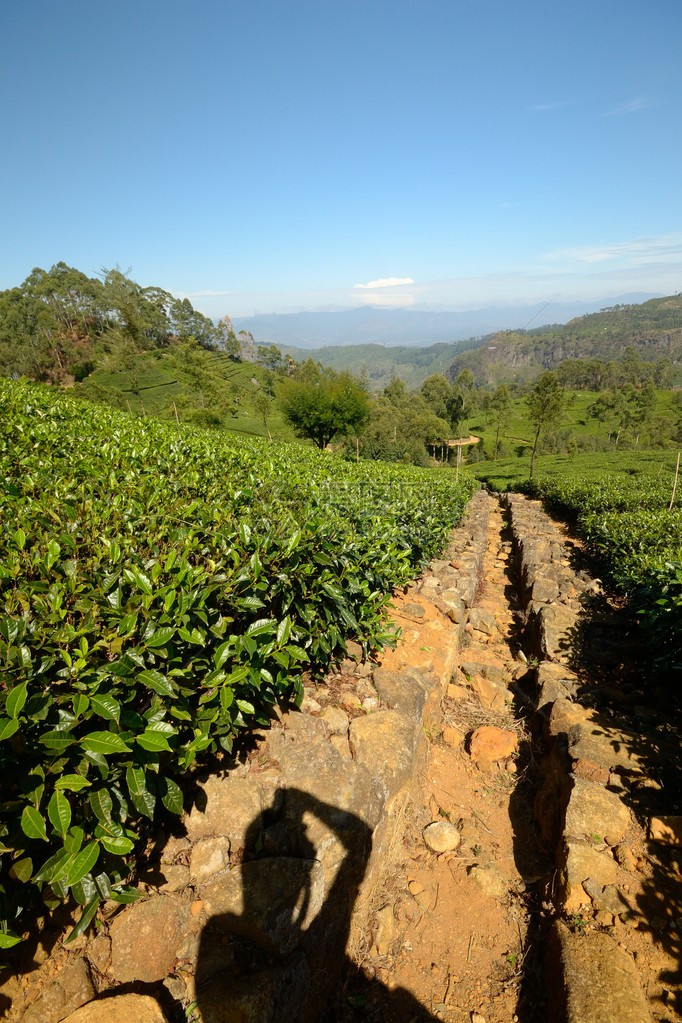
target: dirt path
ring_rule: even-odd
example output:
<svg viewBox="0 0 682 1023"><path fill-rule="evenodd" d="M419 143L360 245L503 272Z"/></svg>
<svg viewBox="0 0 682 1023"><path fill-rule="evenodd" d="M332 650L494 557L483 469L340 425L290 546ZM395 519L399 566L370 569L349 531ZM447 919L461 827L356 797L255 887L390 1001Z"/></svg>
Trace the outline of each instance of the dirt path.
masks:
<svg viewBox="0 0 682 1023"><path fill-rule="evenodd" d="M500 509L495 505L492 511L474 627L468 626L455 682L447 690L444 733L433 740L420 798L408 808L398 868L381 894L376 932L356 956L361 968L345 991L345 1004L336 1008L338 1020L388 1020L435 1019L459 1023L507 1023L542 1019L542 985L522 980L533 936L528 892L539 877L553 868L537 843L532 811L533 786L527 781L531 767L523 701L520 705L509 685L527 667L513 652L515 628L513 601L514 584L509 572L511 544ZM425 845L424 828L436 821L452 822L460 832L458 848L438 854ZM515 751L495 762L488 758L488 746L477 757L464 750L464 737L481 728L483 737L509 742ZM406 990L424 1009L419 1017L414 1005L408 998L404 1016L397 1015L395 996L388 1009L382 988Z"/></svg>
<svg viewBox="0 0 682 1023"><path fill-rule="evenodd" d="M356 967L329 1019L340 1022L409 1023L439 1019L451 1023L549 1023L559 1018L576 1023L628 1018L672 1023L682 1022L681 944L682 902L679 847L648 841L647 824L653 814L679 813L680 746L678 725L651 693L626 611L586 573L581 547L561 523L552 523L535 501L521 507L520 521L532 504L532 517L512 553L512 532L497 503L490 510L487 550L456 673L445 700L445 728L432 741L420 793L407 807L396 868L377 896L374 929L354 952ZM560 575L569 573L570 604L578 609L567 650L542 662L551 677L574 677L573 696L556 700L553 723L536 714L538 673L522 649L532 638L520 592L518 543L533 544L541 531ZM575 776L605 783L605 793L620 793L630 821L624 840L611 849L597 833L569 840L547 825L547 812L558 820ZM586 735L617 737L605 769L585 758L571 767L565 745L574 722L588 722ZM426 846L425 831L434 821L456 826L455 848L438 853ZM547 971L547 949L558 929L563 933L564 977ZM572 980L577 1007L556 1007L571 969L583 976ZM563 792L553 788L553 765L565 762ZM576 873L576 855L586 856L591 877ZM568 614L567 606L548 599L551 614ZM640 760L634 773L621 767L630 756ZM603 984L602 1008L591 991ZM545 799L539 825L534 812ZM600 946L606 950L603 970L599 963ZM607 869L599 881L592 874Z"/></svg>

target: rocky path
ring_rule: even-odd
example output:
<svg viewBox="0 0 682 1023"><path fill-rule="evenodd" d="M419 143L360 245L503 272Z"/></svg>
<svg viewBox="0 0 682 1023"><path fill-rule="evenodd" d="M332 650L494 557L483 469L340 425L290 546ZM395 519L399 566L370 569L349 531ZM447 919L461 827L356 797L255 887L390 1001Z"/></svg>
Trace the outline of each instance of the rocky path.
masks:
<svg viewBox="0 0 682 1023"><path fill-rule="evenodd" d="M393 874L376 898L380 905L372 934L355 955L360 968L345 990L345 1004L336 1007L336 1018L346 1020L438 1019L459 1023L505 1023L543 1019L544 996L539 977L526 967L535 959L532 890L539 877L551 872L553 863L538 843L532 809L534 770L527 727L527 707L514 693L514 681L528 670L517 649L511 536L500 509L491 499L486 547L479 575L479 587L462 636L456 672L445 693L443 731L431 737L430 755L417 794L406 811L403 845ZM408 990L423 1009L407 1003L403 1017L390 991ZM427 574L418 588L429 594L433 579Z"/></svg>
<svg viewBox="0 0 682 1023"><path fill-rule="evenodd" d="M453 1023L538 1023L542 1020L592 1023L614 1021L677 1023L682 1017L679 967L682 924L678 819L656 816L674 811L679 785L679 734L647 688L627 615L585 570L580 545L536 503L514 497L504 509L490 500L486 551L459 650L456 674L446 691L442 732L431 736L430 753L420 786L405 815L404 839L389 880L377 894L374 927L355 950L356 967L332 1018L342 1020L444 1020ZM440 588L427 573L416 592L432 594ZM394 992L404 991L413 996L402 1007Z"/></svg>

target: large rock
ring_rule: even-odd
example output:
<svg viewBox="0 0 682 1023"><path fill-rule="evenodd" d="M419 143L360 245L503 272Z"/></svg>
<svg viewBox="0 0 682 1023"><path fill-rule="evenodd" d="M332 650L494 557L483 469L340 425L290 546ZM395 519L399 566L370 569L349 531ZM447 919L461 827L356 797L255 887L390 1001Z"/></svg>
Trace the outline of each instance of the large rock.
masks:
<svg viewBox="0 0 682 1023"><path fill-rule="evenodd" d="M469 739L469 751L473 760L483 767L510 757L518 749L518 738L515 733L493 726L481 726L472 733Z"/></svg>
<svg viewBox="0 0 682 1023"><path fill-rule="evenodd" d="M572 639L576 621L576 612L562 604L539 604L531 603L529 607L528 622L528 632L533 651L541 658L557 662L565 662L571 650Z"/></svg>
<svg viewBox="0 0 682 1023"><path fill-rule="evenodd" d="M62 1023L167 1023L166 1018L156 1000L150 996L137 994L122 994L90 1002L77 1010L66 1018Z"/></svg>
<svg viewBox="0 0 682 1023"><path fill-rule="evenodd" d="M476 661L462 660L459 664L460 671L465 675L471 678L475 676L479 676L492 682L499 685L504 685L506 680L505 671L501 668L494 665Z"/></svg>
<svg viewBox="0 0 682 1023"><path fill-rule="evenodd" d="M424 688L413 675L402 672L395 672L380 668L373 672L374 685L381 700L391 709L397 710L414 720L418 719L422 712L425 701L425 692Z"/></svg>
<svg viewBox="0 0 682 1023"><path fill-rule="evenodd" d="M600 726L594 722L588 725L579 724L569 730L569 754L573 760L588 762L600 767L606 771L624 769L631 775L642 773L641 759L635 750L636 738L620 730Z"/></svg>
<svg viewBox="0 0 682 1023"><path fill-rule="evenodd" d="M188 835L191 841L218 836L228 837L233 855L247 846L247 837L253 834L250 830L259 817L262 807L262 796L260 786L253 779L213 775L199 785L199 792L196 803L185 821Z"/></svg>
<svg viewBox="0 0 682 1023"><path fill-rule="evenodd" d="M119 983L136 982L150 983L162 980L171 972L179 949L184 939L189 913L188 904L166 895L157 895L143 902L135 903L116 916L110 928L111 942L111 972Z"/></svg>
<svg viewBox="0 0 682 1023"><path fill-rule="evenodd" d="M346 736L348 731L349 723L349 718L345 711L338 707L332 706L328 706L321 715L321 720L323 720L329 729L330 735L337 736Z"/></svg>
<svg viewBox="0 0 682 1023"><path fill-rule="evenodd" d="M495 634L497 630L497 624L494 615L484 609L477 607L473 607L470 612L469 617L470 624L473 630L491 636Z"/></svg>
<svg viewBox="0 0 682 1023"><path fill-rule="evenodd" d="M612 856L607 852L596 849L590 842L577 839L569 839L565 842L563 867L559 871L561 903L566 914L576 912L590 901L589 894L583 886L589 879L597 879L602 887L616 883L622 878L617 865Z"/></svg>
<svg viewBox="0 0 682 1023"><path fill-rule="evenodd" d="M567 837L605 840L610 846L616 846L623 838L631 822L628 810L616 794L607 790L597 783L575 777L566 812L564 831Z"/></svg>
<svg viewBox="0 0 682 1023"><path fill-rule="evenodd" d="M69 960L57 977L46 985L42 992L21 1017L22 1023L58 1023L94 997L95 992L87 962L82 957Z"/></svg>
<svg viewBox="0 0 682 1023"><path fill-rule="evenodd" d="M305 858L324 859L325 850L339 844L362 848L370 831L379 821L383 804L367 767L343 757L331 744L326 735L326 726L322 720L291 713L285 716L285 729L273 729L268 736L267 747L271 760L277 763L287 786L284 795L284 821L291 836L300 835L305 817L305 840L296 851Z"/></svg>
<svg viewBox="0 0 682 1023"><path fill-rule="evenodd" d="M415 749L415 725L403 713L393 710L375 712L363 718L356 718L351 722L349 734L350 747L356 762L367 767L372 773L384 801L389 799L402 788L411 775Z"/></svg>
<svg viewBox="0 0 682 1023"><path fill-rule="evenodd" d="M224 932L241 935L268 951L281 955L290 952L298 946L311 922L319 913L325 900L326 890L323 866L317 860L288 857L277 857L258 860L242 864L240 869L229 870L198 890L206 912L212 919L212 926ZM299 916L301 905L304 909L303 915Z"/></svg>
<svg viewBox="0 0 682 1023"><path fill-rule="evenodd" d="M633 961L609 934L594 931L574 935L562 922L557 922L551 934L549 967L550 979L548 986L551 1001L549 1018L567 1023L650 1023L651 1016Z"/></svg>

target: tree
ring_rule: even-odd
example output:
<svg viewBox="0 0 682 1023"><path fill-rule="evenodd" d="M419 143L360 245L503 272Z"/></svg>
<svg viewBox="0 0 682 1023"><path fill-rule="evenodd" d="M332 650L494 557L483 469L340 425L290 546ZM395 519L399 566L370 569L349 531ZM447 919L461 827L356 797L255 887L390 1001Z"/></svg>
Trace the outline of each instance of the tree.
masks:
<svg viewBox="0 0 682 1023"><path fill-rule="evenodd" d="M493 458L497 458L499 446L499 437L501 428L508 420L511 413L512 405L511 396L508 388L506 384L501 384L497 388L489 400L488 407L496 432Z"/></svg>
<svg viewBox="0 0 682 1023"><path fill-rule="evenodd" d="M529 412L529 418L535 429L535 433L530 466L530 479L533 477L535 459L539 438L542 431L559 425L564 407L565 393L555 373L547 371L540 374L526 399Z"/></svg>
<svg viewBox="0 0 682 1023"><path fill-rule="evenodd" d="M259 388L253 398L253 407L261 420L269 440L272 441L272 437L270 432L268 423L272 410L274 398L263 388Z"/></svg>
<svg viewBox="0 0 682 1023"><path fill-rule="evenodd" d="M369 416L369 399L365 387L348 372L337 373L331 370L321 370L318 366L316 374L309 372L300 378L290 378L283 381L280 392L280 402L283 414L298 435L313 441L322 450L338 433L344 434L357 429Z"/></svg>
<svg viewBox="0 0 682 1023"><path fill-rule="evenodd" d="M437 416L443 419L448 419L448 403L452 396L452 387L448 381L442 374L434 373L428 377L423 383L421 387L421 394L431 410Z"/></svg>

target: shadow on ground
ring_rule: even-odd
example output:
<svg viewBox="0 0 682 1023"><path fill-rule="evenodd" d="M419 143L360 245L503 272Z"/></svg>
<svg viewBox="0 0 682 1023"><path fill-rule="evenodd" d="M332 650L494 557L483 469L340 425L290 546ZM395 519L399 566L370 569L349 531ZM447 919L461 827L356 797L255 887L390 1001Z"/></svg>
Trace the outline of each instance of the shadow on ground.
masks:
<svg viewBox="0 0 682 1023"><path fill-rule="evenodd" d="M213 915L202 933L196 975L196 999L205 1023L225 1023L234 1019L248 1023L290 1023L298 1021L405 1023L437 1019L405 990L392 990L362 974L344 953L349 934L352 912L371 852L371 831L359 817L322 802L305 792L290 787L282 792L284 812L265 811L252 822L248 832L245 857L240 869L243 896L237 909ZM307 834L312 823L318 835L320 824L329 839L316 849ZM335 869L331 886L326 877Z"/></svg>

